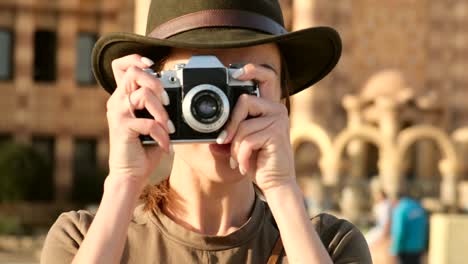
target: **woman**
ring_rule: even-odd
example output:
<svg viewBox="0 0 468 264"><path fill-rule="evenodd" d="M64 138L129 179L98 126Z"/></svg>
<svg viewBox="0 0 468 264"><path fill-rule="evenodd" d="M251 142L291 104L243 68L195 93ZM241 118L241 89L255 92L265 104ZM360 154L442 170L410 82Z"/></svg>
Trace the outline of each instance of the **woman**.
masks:
<svg viewBox="0 0 468 264"><path fill-rule="evenodd" d="M51 229L45 242L42 258L43 263L132 263L282 263L371 263L367 246L361 233L349 223L327 215L318 216L311 222L307 217L302 196L295 180L294 164L289 137L288 112L283 101L287 100L289 94L295 93L324 77L336 64L340 51L339 38L333 30L326 28L309 29L298 33L288 33L284 30L280 7L276 1L227 1L203 0L169 1L153 0L149 12L146 37L120 33L107 35L97 43L93 56L95 73L100 84L112 94L107 104L110 139L109 175L105 182L103 198L95 216L83 211L62 214ZM176 130L163 106L172 104L159 80L150 75L145 69L172 69L175 64L187 62L190 57L199 54L215 55L226 65L233 63L248 63L229 77L240 80L255 80L259 85L261 97L246 95L240 97L223 131L212 144L179 144L172 146L175 153L173 168L168 179L160 179L161 184L144 189L149 175L157 165L163 152L171 152L169 136ZM159 146L143 147L138 138L139 134L150 135ZM134 118L133 110L147 108L155 119ZM253 181L258 187L268 205L255 194ZM139 196L143 192L144 204L138 205ZM286 84L288 70L291 83Z"/></svg>
<svg viewBox="0 0 468 264"><path fill-rule="evenodd" d="M366 239L372 254L373 259L375 263L395 263L394 257L390 256L390 241L391 243L390 233L392 209L392 203L388 198L378 177L374 177L371 181L370 186L373 203L373 212L375 219L375 224L366 234Z"/></svg>
<svg viewBox="0 0 468 264"><path fill-rule="evenodd" d="M384 191L380 181L378 178L374 178L371 182L370 186L371 190L371 194L373 202L373 214L375 218L375 226L369 230L366 236L369 246L377 245L388 239L390 235L390 223L392 207L391 201L387 197L386 193Z"/></svg>

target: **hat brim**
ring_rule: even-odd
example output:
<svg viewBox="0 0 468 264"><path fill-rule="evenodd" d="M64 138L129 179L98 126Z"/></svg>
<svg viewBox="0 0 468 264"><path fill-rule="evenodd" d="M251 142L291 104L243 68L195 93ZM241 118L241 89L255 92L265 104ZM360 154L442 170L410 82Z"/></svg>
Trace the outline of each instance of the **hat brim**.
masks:
<svg viewBox="0 0 468 264"><path fill-rule="evenodd" d="M111 65L113 60L127 55L136 53L158 61L167 55L171 48L206 49L238 48L269 43L277 43L287 66L290 78L289 87L289 95L294 94L316 83L328 74L336 65L340 57L342 48L340 37L334 29L327 27L313 27L281 35L271 35L246 29L226 28L203 28L182 33L167 39L158 39L131 33L111 33L103 36L97 41L92 54L93 71L98 82L105 90L111 93L115 90L116 84ZM225 34L228 29L230 34Z"/></svg>

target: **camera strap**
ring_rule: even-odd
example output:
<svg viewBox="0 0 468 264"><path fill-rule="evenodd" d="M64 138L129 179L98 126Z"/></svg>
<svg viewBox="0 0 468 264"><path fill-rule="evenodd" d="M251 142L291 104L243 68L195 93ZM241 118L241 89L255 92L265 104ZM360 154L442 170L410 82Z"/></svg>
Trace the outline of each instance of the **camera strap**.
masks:
<svg viewBox="0 0 468 264"><path fill-rule="evenodd" d="M278 264L279 262L280 256L282 255L283 249L283 244L281 238L281 236L279 235L274 247L270 256L268 260L267 264Z"/></svg>

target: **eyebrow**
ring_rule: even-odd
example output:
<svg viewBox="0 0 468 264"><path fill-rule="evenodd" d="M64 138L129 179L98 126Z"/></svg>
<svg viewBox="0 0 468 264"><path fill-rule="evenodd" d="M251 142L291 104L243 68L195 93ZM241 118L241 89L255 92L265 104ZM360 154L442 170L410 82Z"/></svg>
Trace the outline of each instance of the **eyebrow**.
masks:
<svg viewBox="0 0 468 264"><path fill-rule="evenodd" d="M278 75L278 71L270 64L264 63L263 64L259 64L262 66L267 68L271 70L277 75Z"/></svg>

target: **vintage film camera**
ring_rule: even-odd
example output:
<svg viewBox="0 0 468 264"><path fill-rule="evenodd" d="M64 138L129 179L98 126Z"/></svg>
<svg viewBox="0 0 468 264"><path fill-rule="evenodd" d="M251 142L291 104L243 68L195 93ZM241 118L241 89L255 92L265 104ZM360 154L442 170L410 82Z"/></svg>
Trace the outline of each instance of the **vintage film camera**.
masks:
<svg viewBox="0 0 468 264"><path fill-rule="evenodd" d="M170 139L172 143L195 142L214 142L228 120L231 112L237 101L240 95L245 94L260 96L258 86L254 81L241 81L231 78L231 74L237 69L244 66L240 64L232 65L225 67L216 56L206 55L192 56L187 64L180 64L176 65L174 70L163 71L159 74L149 69L146 71L160 79L170 98L170 105L164 106L177 131L174 134L170 134ZM148 111L145 109L135 111L136 117L145 118L153 118ZM140 135L140 139L143 144L154 144L156 143L149 135Z"/></svg>

